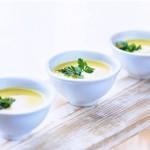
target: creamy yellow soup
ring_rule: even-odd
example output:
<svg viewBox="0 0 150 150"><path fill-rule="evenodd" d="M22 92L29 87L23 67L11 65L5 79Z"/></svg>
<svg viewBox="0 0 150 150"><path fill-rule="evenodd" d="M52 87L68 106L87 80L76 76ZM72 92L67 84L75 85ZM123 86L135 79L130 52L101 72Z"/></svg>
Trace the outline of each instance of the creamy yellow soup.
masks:
<svg viewBox="0 0 150 150"><path fill-rule="evenodd" d="M101 61L93 60L86 60L88 59L84 60L87 62L88 66L89 66L93 68L94 68L94 72L90 73L82 72L83 78L84 79L93 79L103 77L107 75L111 72L111 67L110 65L105 63ZM67 78L72 78L74 77L69 77L64 75L63 73L57 71L60 69L62 69L68 66L75 66L79 65L77 63L77 61L69 61L64 63L63 63L59 65L54 68L54 72L61 76L63 76Z"/></svg>
<svg viewBox="0 0 150 150"><path fill-rule="evenodd" d="M134 53L139 54L145 54L143 55L147 54L150 55L150 40L148 39L131 39L133 40L128 40L129 45L130 44L135 43L137 45L141 45L142 47L143 48L137 51L134 51Z"/></svg>
<svg viewBox="0 0 150 150"><path fill-rule="evenodd" d="M44 98L43 95L35 91L28 89L13 88L9 88L7 89L1 89L0 92L0 96L3 97L10 97L15 99L15 101L9 108L0 110L0 112L22 112L27 111L39 106L40 105L44 102Z"/></svg>

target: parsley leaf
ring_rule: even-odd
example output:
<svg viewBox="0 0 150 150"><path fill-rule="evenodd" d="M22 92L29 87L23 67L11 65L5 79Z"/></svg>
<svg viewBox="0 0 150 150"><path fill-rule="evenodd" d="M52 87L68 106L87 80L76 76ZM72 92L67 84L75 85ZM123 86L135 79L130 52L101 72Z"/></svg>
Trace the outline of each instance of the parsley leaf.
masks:
<svg viewBox="0 0 150 150"><path fill-rule="evenodd" d="M87 65L84 69L85 72L88 73L92 73L94 70L94 68L88 66Z"/></svg>
<svg viewBox="0 0 150 150"><path fill-rule="evenodd" d="M78 78L83 78L82 72L90 73L94 72L94 68L93 68L89 66L88 66L87 62L82 59L83 58L78 58L78 62L77 60L78 66L68 66L62 69L56 70L59 72L60 72L69 77Z"/></svg>
<svg viewBox="0 0 150 150"><path fill-rule="evenodd" d="M3 109L9 108L12 104L14 101L15 103L15 99L7 97L5 98L0 97L0 110Z"/></svg>
<svg viewBox="0 0 150 150"><path fill-rule="evenodd" d="M133 52L138 50L143 48L142 47L141 45L137 45L133 43L132 44L128 44L128 42L126 41L118 41L120 42L116 42L116 47L123 50L129 52Z"/></svg>
<svg viewBox="0 0 150 150"><path fill-rule="evenodd" d="M86 61L82 60L84 59L78 58L78 67L82 68L80 69L83 70L86 65L87 67L87 65Z"/></svg>

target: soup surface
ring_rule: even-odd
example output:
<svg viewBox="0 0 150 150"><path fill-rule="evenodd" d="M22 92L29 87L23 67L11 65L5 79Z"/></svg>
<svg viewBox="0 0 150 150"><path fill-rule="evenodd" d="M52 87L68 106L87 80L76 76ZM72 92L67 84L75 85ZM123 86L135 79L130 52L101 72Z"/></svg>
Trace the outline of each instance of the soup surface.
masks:
<svg viewBox="0 0 150 150"><path fill-rule="evenodd" d="M141 45L142 49L137 50L139 51L134 51L134 53L139 54L146 54L150 55L150 40L148 39L131 39L133 40L128 40L129 45L130 44L135 43L137 45Z"/></svg>
<svg viewBox="0 0 150 150"><path fill-rule="evenodd" d="M38 106L44 102L44 98L43 95L35 91L28 89L13 88L9 88L7 89L1 89L0 92L0 96L3 97L10 97L15 99L15 101L9 108L0 110L0 112L22 112L27 111L34 108Z"/></svg>
<svg viewBox="0 0 150 150"><path fill-rule="evenodd" d="M88 73L84 72L82 73L83 77L83 79L93 79L103 77L107 75L111 72L111 66L101 61L95 60L86 60L86 62L90 67L94 68L94 71L92 73ZM62 69L68 66L77 66L77 61L70 61L63 63L59 65L54 68L54 72L60 75L60 76L64 76L68 78L72 78L74 77L70 77L66 76L60 72L57 71L61 69Z"/></svg>

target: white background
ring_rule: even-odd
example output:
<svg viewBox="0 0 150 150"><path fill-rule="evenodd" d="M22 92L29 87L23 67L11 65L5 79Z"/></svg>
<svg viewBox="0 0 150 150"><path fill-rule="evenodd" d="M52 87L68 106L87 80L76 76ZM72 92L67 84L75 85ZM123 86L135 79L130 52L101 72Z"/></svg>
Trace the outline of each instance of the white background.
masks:
<svg viewBox="0 0 150 150"><path fill-rule="evenodd" d="M140 1L136 0L130 1L102 1L98 0L76 1L56 1L52 0L48 1L37 1L4 1L0 2L0 76L9 76L14 75L21 76L34 77L43 79L47 78L46 68L45 63L50 56L56 52L67 50L74 50L76 49L102 51L102 52L111 53L109 42L110 36L116 32L126 30L138 29L143 30L150 30L150 3L145 1Z"/></svg>

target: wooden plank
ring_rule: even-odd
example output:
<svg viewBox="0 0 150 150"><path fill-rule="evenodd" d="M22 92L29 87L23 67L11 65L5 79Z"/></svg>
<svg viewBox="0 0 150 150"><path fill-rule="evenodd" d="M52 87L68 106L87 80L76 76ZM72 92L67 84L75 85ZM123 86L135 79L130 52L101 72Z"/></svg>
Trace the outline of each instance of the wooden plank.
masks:
<svg viewBox="0 0 150 150"><path fill-rule="evenodd" d="M150 128L146 128L148 129L144 129L143 131L136 135L131 138L130 138L124 142L119 145L118 145L111 150L131 150L129 149L134 150L150 150Z"/></svg>
<svg viewBox="0 0 150 150"><path fill-rule="evenodd" d="M53 111L53 115L49 118L50 122L36 132L32 134L26 138L18 142L6 142L0 145L2 149L11 149L18 150L21 148L22 150L29 149L27 150L38 149L42 150L53 149L81 149L85 148L90 149L105 148L109 148L117 144L147 127L150 125L149 119L150 109L150 81L142 81L138 82L131 79L133 82L129 87L129 84L124 87L122 92L111 98L108 98L103 101L101 101L99 105L93 107L85 108L77 108L70 105L66 103L62 104L56 111L57 112ZM127 77L127 81L131 80Z"/></svg>

